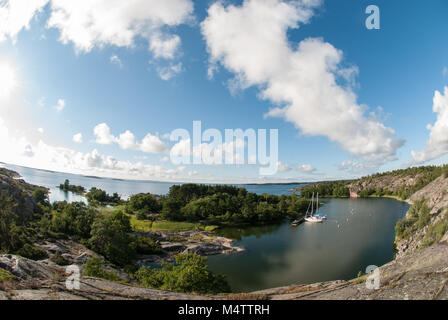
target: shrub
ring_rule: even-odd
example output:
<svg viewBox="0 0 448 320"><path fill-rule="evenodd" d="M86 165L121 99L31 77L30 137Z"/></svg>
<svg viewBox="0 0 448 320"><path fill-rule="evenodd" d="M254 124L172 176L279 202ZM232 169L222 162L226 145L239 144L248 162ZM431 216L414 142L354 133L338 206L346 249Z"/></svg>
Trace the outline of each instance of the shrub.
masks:
<svg viewBox="0 0 448 320"><path fill-rule="evenodd" d="M428 247L440 241L444 235L448 232L448 214L446 214L445 217L438 222L430 226L423 240L423 247Z"/></svg>
<svg viewBox="0 0 448 320"><path fill-rule="evenodd" d="M68 235L77 237L83 239L90 238L91 228L96 216L96 212L94 208L88 206L82 202L74 202L69 204L65 202L54 203L54 209L49 218L42 220L41 226L45 224L48 230L54 233L62 233Z"/></svg>
<svg viewBox="0 0 448 320"><path fill-rule="evenodd" d="M135 274L139 280L144 286L163 290L167 290L179 292L196 293L219 293L230 292L230 288L224 276L214 274L207 269L206 258L194 254L182 255L176 256L176 264L164 264L162 269L152 269L148 267L143 267Z"/></svg>
<svg viewBox="0 0 448 320"><path fill-rule="evenodd" d="M0 268L0 283L2 283L14 280L16 279L16 277L7 271L2 268Z"/></svg>
<svg viewBox="0 0 448 320"><path fill-rule="evenodd" d="M26 243L23 247L16 252L16 254L29 259L34 260L39 260L46 259L48 256L46 252L42 249L30 244Z"/></svg>
<svg viewBox="0 0 448 320"><path fill-rule="evenodd" d="M136 216L137 220L141 220L140 221L146 220L147 217L145 213L143 212L138 212Z"/></svg>
<svg viewBox="0 0 448 320"><path fill-rule="evenodd" d="M111 196L108 194L103 190L94 187L89 190L89 191L86 195L86 199L91 203L108 204L106 203L117 204L121 203L121 197L116 193L115 193Z"/></svg>
<svg viewBox="0 0 448 320"><path fill-rule="evenodd" d="M33 192L33 196L36 202L36 203L44 205L49 205L48 192L46 189L42 188L39 188L34 191Z"/></svg>
<svg viewBox="0 0 448 320"><path fill-rule="evenodd" d="M94 278L99 278L111 281L120 281L120 279L116 273L107 271L103 269L104 263L104 261L98 258L94 257L90 258L87 263L83 265L83 273L85 276L96 277Z"/></svg>
<svg viewBox="0 0 448 320"><path fill-rule="evenodd" d="M161 246L153 239L149 237L141 236L137 236L135 240L136 246L136 250L138 254L150 255L153 254L160 254L163 252Z"/></svg>
<svg viewBox="0 0 448 320"><path fill-rule="evenodd" d="M63 257L58 250L54 256L53 256L51 260L55 263L60 266L66 266L71 264L71 262Z"/></svg>
<svg viewBox="0 0 448 320"><path fill-rule="evenodd" d="M414 203L409 210L407 217L406 217L398 222L395 228L396 232L396 236L400 239L406 239L413 233L417 230L421 229L428 225L431 218L430 213L430 209L427 205L427 201L421 200Z"/></svg>

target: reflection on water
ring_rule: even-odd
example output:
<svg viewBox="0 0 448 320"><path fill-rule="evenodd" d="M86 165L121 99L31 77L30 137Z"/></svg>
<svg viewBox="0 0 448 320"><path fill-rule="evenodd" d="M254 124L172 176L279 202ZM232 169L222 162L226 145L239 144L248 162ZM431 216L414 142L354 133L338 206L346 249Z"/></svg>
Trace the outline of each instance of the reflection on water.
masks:
<svg viewBox="0 0 448 320"><path fill-rule="evenodd" d="M267 225L247 227L237 228L227 228L219 230L219 234L224 237L229 238L240 241L244 238L253 236L258 239L259 238L273 233L283 226L281 224L275 224L273 225Z"/></svg>
<svg viewBox="0 0 448 320"><path fill-rule="evenodd" d="M393 243L395 235L394 228L398 220L402 218L410 207L406 204L390 199L330 199L322 209L322 213L328 215L328 222L321 224L303 224L296 228L287 223L275 226L265 226L231 230L227 229L221 231L222 235L237 239L236 245L245 247L247 251L237 254L208 257L208 264L212 271L227 275L233 291L250 291L288 285L295 283L303 284L340 279L347 280L355 277L360 270L364 271L368 265L383 265L393 259Z"/></svg>
<svg viewBox="0 0 448 320"><path fill-rule="evenodd" d="M76 202L83 202L87 204L87 199L83 196L72 192L64 191L58 188L50 188L50 201L53 202L59 201Z"/></svg>

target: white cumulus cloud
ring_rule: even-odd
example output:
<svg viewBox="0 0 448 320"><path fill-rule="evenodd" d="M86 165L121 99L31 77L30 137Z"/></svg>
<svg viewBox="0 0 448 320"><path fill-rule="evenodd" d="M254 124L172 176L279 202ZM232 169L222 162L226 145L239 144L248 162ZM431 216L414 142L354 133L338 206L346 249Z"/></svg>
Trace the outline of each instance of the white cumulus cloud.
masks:
<svg viewBox="0 0 448 320"><path fill-rule="evenodd" d="M24 136L19 134L15 134L9 129L4 121L0 117L0 150L9 150L0 154L0 161L7 163L25 166L35 168L80 174L87 174L117 178L178 180L190 176L185 172L186 168L183 166L179 167L167 168L157 165L150 165L139 162L121 161L111 156L103 155L96 149L86 153L79 152L72 149L50 145L41 140L35 143L32 142Z"/></svg>
<svg viewBox="0 0 448 320"><path fill-rule="evenodd" d="M94 134L96 138L96 143L106 145L116 143L124 150L138 150L145 153L152 153L156 154L161 153L168 151L168 147L165 143L161 141L159 137L149 133L143 138L141 142L138 142L135 136L131 131L127 130L123 133L116 137L112 134L109 126L105 123L101 123L94 127Z"/></svg>
<svg viewBox="0 0 448 320"><path fill-rule="evenodd" d="M52 12L47 24L51 28L56 28L60 30L60 40L64 43L72 42L77 50L83 52L89 52L94 48L109 45L120 47L132 47L138 37L146 39L149 43L149 49L157 56L165 57L171 55L178 49L180 42L179 38L168 33L167 29L186 23L192 19L193 9L193 2L189 0L129 0L125 1L119 0L80 0L76 1L52 0L51 4Z"/></svg>
<svg viewBox="0 0 448 320"><path fill-rule="evenodd" d="M116 65L120 68L123 68L123 64L120 58L116 55L112 55L109 60L111 61L109 62Z"/></svg>
<svg viewBox="0 0 448 320"><path fill-rule="evenodd" d="M29 29L31 21L35 14L42 11L43 7L47 4L49 0L0 0L0 43L9 38L14 42L16 41L18 35L22 29Z"/></svg>
<svg viewBox="0 0 448 320"><path fill-rule="evenodd" d="M305 173L312 173L316 171L316 169L312 166L309 164L304 164L299 167L299 170Z"/></svg>
<svg viewBox="0 0 448 320"><path fill-rule="evenodd" d="M64 99L60 99L57 101L57 105L53 108L55 108L57 112L61 112L65 107L66 105L66 101Z"/></svg>
<svg viewBox="0 0 448 320"><path fill-rule="evenodd" d="M161 153L165 152L169 149L168 148L165 143L162 142L159 138L159 137L149 134L147 134L144 138L139 146L139 148L142 152L151 153Z"/></svg>
<svg viewBox="0 0 448 320"><path fill-rule="evenodd" d="M96 138L96 143L106 145L116 142L116 138L111 134L109 126L105 123L102 123L97 125L94 129L94 134Z"/></svg>
<svg viewBox="0 0 448 320"><path fill-rule="evenodd" d="M127 129L124 133L120 134L117 140L117 142L122 149L126 150L130 149L134 149L136 147L136 143L134 134L128 130Z"/></svg>
<svg viewBox="0 0 448 320"><path fill-rule="evenodd" d="M181 42L180 36L174 35L165 35L158 33L154 33L150 38L150 49L153 53L155 58L173 59L176 53L179 49Z"/></svg>
<svg viewBox="0 0 448 320"><path fill-rule="evenodd" d="M73 141L76 143L81 144L83 141L83 137L82 133L78 133L79 134L75 134L73 137Z"/></svg>
<svg viewBox="0 0 448 320"><path fill-rule="evenodd" d="M412 151L411 153L413 160L413 164L420 164L437 158L448 153L448 87L444 87L444 94L438 91L435 92L433 100L433 112L437 114L437 119L434 125L428 125L427 127L430 132L430 136L425 148L421 152Z"/></svg>
<svg viewBox="0 0 448 320"><path fill-rule="evenodd" d="M169 66L158 66L157 65L156 70L158 74L161 79L167 81L171 79L177 75L178 74L182 72L182 63L178 62L180 63L172 64L167 65Z"/></svg>
<svg viewBox="0 0 448 320"><path fill-rule="evenodd" d="M267 115L281 117L295 125L303 134L313 136L324 136L340 145L343 149L364 160L380 164L396 158L396 151L405 141L395 139L395 132L376 119L364 115L365 106L359 104L351 86L357 73L357 67L346 67L342 65L343 53L332 45L320 38L306 38L298 44L289 43L287 35L289 29L297 29L302 24L309 22L315 6L319 5L321 1L305 0L288 1L274 0L244 0L241 6L227 5L220 1L213 4L208 11L208 17L201 23L201 30L206 41L211 64L214 68L220 64L235 75L232 85L243 89L253 86L260 88L260 97L279 105Z"/></svg>
<svg viewBox="0 0 448 320"><path fill-rule="evenodd" d="M292 170L292 168L289 164L285 164L279 161L277 164L277 170L280 172L287 172Z"/></svg>

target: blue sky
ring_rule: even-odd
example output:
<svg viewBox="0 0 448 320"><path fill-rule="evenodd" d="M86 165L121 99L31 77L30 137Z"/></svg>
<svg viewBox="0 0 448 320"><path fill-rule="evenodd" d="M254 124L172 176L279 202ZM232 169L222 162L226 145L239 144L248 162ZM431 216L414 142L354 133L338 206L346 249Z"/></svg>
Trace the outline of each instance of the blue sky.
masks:
<svg viewBox="0 0 448 320"><path fill-rule="evenodd" d="M172 0L163 5L153 1L133 1L135 7L150 12L143 18L133 11L116 12L111 21L118 21L112 35L108 33L110 25L101 23L95 30L83 30L82 15L94 12L98 20L109 15L108 6L120 5L121 1L107 2L95 0L96 7L78 10L64 1L31 1L9 0L0 3L0 16L4 19L13 12L23 18L23 24L15 27L0 26L0 64L13 73L14 88L0 98L0 128L3 149L0 161L42 168L115 177L183 181L246 182L263 181L304 181L356 177L373 172L420 164L438 164L446 162L448 150L448 97L443 92L448 83L448 45L446 41L448 3L442 0L422 1L351 0L347 1L283 1L279 0L213 1ZM280 171L274 176L260 177L257 165L229 166L176 166L165 160L174 144L164 136L179 127L192 131L193 120L201 120L204 128L278 129ZM321 107L318 101L331 107L331 98L302 98L315 89L318 97L329 92L325 87L306 89L320 83L299 72L289 80L281 79L284 64L275 69L264 62L276 63L277 52L293 57L298 51L297 46L309 39L319 39L312 50L326 50L329 44L340 56L336 69L322 71L317 80L336 75L342 98L355 94L356 110L364 112L356 120L338 123L339 118L323 117L327 112L313 111ZM251 30L256 30L268 24L265 43L278 43L268 31L287 24L285 36L289 51L262 46L264 34L250 35ZM93 128L106 123L114 139L128 130L135 138L135 144L122 147L117 142L101 143ZM380 8L381 30L367 30L365 8L373 3ZM270 6L275 9L267 11L278 15L280 21L252 21L259 13L257 9ZM250 47L252 55L246 54L241 42L233 41L228 30L234 30L237 40L259 36L259 40ZM138 30L134 28L130 43L117 43L121 35L128 40L126 26L134 18L144 22ZM267 87L290 82L293 93L280 88L266 99L261 97ZM273 108L286 108L288 99L293 100L289 115L265 116ZM165 44L161 40L179 39L178 47L166 47L162 53L147 47ZM151 152L144 152L136 146L148 133ZM79 17L51 23L56 11ZM364 122L373 128L364 137L356 137ZM342 70L354 71L348 82L339 77ZM90 47L86 50L83 31L90 32ZM372 142L372 149L362 149L363 138ZM211 79L207 73L211 63L217 67ZM299 27L291 27L284 19L292 19ZM73 141L76 134L82 134L82 143ZM249 69L251 57L260 63ZM241 75L246 83L231 81ZM339 108L341 113L351 110L342 104ZM433 101L436 89L440 93L437 103ZM433 113L433 103L438 105L439 114ZM341 133L347 125L357 127ZM433 124L430 142L428 124ZM384 136L392 140L381 145ZM211 14L210 7L221 9ZM162 11L164 19L154 15ZM12 80L0 75L3 82ZM58 101L64 105L57 111ZM319 64L315 58L308 62Z"/></svg>

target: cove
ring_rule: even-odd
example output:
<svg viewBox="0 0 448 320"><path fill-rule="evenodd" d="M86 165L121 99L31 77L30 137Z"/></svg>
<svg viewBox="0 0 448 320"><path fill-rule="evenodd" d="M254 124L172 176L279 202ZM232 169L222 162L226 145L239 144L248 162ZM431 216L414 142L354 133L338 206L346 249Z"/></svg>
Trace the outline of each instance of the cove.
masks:
<svg viewBox="0 0 448 320"><path fill-rule="evenodd" d="M340 280L348 280L356 277L359 271L364 271L370 265L380 266L394 259L393 243L395 236L395 224L404 217L409 208L409 204L390 199L322 199L325 203L320 212L328 216L328 221L322 224L311 224L305 223L297 227L291 227L290 222L276 225L221 229L219 234L236 240L235 245L244 247L246 251L237 254L213 256L208 257L208 266L214 272L226 275L234 292L247 292L295 284L306 284L325 281Z"/></svg>

